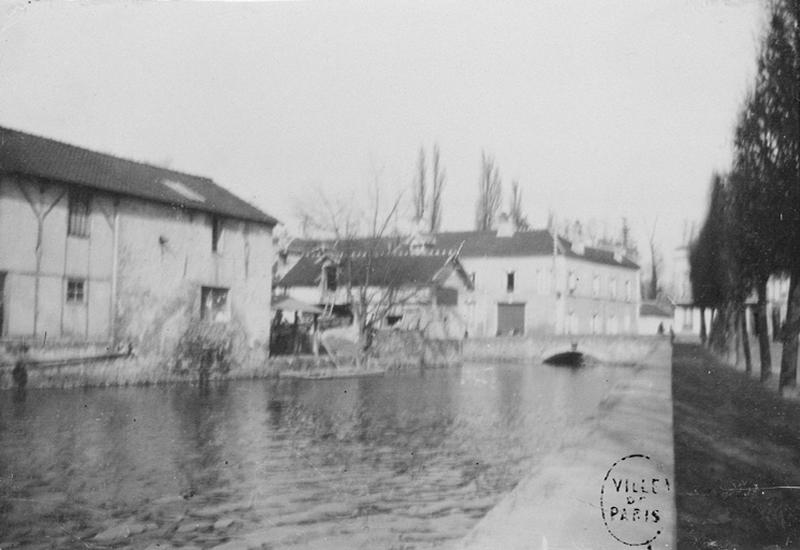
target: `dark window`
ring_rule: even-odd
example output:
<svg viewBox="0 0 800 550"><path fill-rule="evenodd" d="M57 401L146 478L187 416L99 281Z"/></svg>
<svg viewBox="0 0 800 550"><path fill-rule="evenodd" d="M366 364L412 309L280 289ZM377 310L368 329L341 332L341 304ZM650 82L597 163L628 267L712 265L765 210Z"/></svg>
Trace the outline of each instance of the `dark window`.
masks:
<svg viewBox="0 0 800 550"><path fill-rule="evenodd" d="M507 292L514 292L515 284L515 272L511 271L513 272L508 272L506 278L506 286Z"/></svg>
<svg viewBox="0 0 800 550"><path fill-rule="evenodd" d="M83 303L85 296L85 282L82 280L71 279L67 281L67 290L66 301L69 303Z"/></svg>
<svg viewBox="0 0 800 550"><path fill-rule="evenodd" d="M5 290L6 272L0 272L0 337L5 336L4 327L5 327L4 322L4 310Z"/></svg>
<svg viewBox="0 0 800 550"><path fill-rule="evenodd" d="M223 229L222 220L217 217L212 217L212 252L218 253L222 251L222 237Z"/></svg>
<svg viewBox="0 0 800 550"><path fill-rule="evenodd" d="M578 279L576 275L573 271L570 271L568 277L568 290L570 294L574 294L576 289L577 289Z"/></svg>
<svg viewBox="0 0 800 550"><path fill-rule="evenodd" d="M387 315L386 320L387 326L391 327L395 325L401 320L403 316L401 315Z"/></svg>
<svg viewBox="0 0 800 550"><path fill-rule="evenodd" d="M230 320L230 311L228 299L229 290L226 288L201 287L201 319L207 320L213 322L226 322Z"/></svg>
<svg viewBox="0 0 800 550"><path fill-rule="evenodd" d="M337 267L334 265L329 265L324 268L325 276L325 283L327 291L336 291L338 287L337 274Z"/></svg>
<svg viewBox="0 0 800 550"><path fill-rule="evenodd" d="M70 192L68 202L68 235L79 237L89 237L89 210L90 198L88 194L84 192Z"/></svg>

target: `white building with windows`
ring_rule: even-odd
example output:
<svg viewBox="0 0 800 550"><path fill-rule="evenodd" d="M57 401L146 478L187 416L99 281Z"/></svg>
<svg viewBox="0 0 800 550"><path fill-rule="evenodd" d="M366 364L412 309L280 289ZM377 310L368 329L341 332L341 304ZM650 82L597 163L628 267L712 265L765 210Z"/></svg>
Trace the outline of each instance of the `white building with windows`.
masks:
<svg viewBox="0 0 800 550"><path fill-rule="evenodd" d="M208 179L118 158L18 131L0 127L0 339L72 344L88 343L131 344L143 354L167 355L193 320L230 324L244 333L248 347L265 350L269 341L272 256L272 229L277 221Z"/></svg>
<svg viewBox="0 0 800 550"><path fill-rule="evenodd" d="M507 223L495 231L443 232L424 238L429 249L460 250L460 258L474 285L472 301L467 306L466 316L469 320L469 334L479 336L540 333L561 334L636 334L639 308L639 266L620 253L584 246L553 235L549 230L516 231Z"/></svg>

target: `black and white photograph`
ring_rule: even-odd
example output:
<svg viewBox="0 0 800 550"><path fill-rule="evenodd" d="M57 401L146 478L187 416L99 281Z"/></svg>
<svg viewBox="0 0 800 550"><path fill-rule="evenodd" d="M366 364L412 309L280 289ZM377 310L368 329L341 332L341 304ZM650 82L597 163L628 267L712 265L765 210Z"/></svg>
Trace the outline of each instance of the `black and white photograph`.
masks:
<svg viewBox="0 0 800 550"><path fill-rule="evenodd" d="M396 1L0 0L0 550L574 550L800 550L800 393L797 370L800 335L800 0L402 0Z"/></svg>

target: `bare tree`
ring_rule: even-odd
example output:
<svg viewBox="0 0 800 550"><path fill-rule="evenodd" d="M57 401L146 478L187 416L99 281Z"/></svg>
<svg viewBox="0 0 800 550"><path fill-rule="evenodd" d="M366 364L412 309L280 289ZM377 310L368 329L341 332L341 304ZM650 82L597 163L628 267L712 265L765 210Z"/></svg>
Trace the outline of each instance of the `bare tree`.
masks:
<svg viewBox="0 0 800 550"><path fill-rule="evenodd" d="M399 286L396 273L386 267L379 258L388 254L400 240L391 233L403 196L402 192L386 195L380 180L380 174L377 170L367 190L368 203L365 208L359 208L356 201L351 198L332 198L321 189L314 190L314 199L298 204L295 211L301 220L309 220L319 235L334 239L329 254L337 265L344 288L345 300L350 306L353 316L353 323L359 339L359 348L365 353L371 347L373 330L391 309L408 301L412 295L409 289ZM355 358L360 363L364 356Z"/></svg>
<svg viewBox="0 0 800 550"><path fill-rule="evenodd" d="M511 220L514 225L515 230L522 231L530 230L530 226L526 216L522 213L522 193L520 189L518 180L513 180L511 186L511 194L509 202L509 213Z"/></svg>
<svg viewBox="0 0 800 550"><path fill-rule="evenodd" d="M417 168L417 172L413 184L413 193L414 221L417 223L424 219L427 201L426 170L426 158L424 149L420 146ZM435 160L438 163L438 154Z"/></svg>
<svg viewBox="0 0 800 550"><path fill-rule="evenodd" d="M496 215L501 203L501 180L498 168L493 157L482 151L481 171L479 183L479 192L476 207L476 222L475 226L476 230L481 231L491 230L494 226Z"/></svg>
<svg viewBox="0 0 800 550"><path fill-rule="evenodd" d="M439 231L441 226L442 208L442 195L446 179L446 171L440 166L440 152L438 144L435 144L433 149L432 166L432 175L430 205L429 232L434 233Z"/></svg>
<svg viewBox="0 0 800 550"><path fill-rule="evenodd" d="M658 297L659 289L659 278L658 273L660 261L655 239L655 235L658 219L657 215L652 224L648 242L651 262L651 272L650 276L648 298L651 299L655 299Z"/></svg>

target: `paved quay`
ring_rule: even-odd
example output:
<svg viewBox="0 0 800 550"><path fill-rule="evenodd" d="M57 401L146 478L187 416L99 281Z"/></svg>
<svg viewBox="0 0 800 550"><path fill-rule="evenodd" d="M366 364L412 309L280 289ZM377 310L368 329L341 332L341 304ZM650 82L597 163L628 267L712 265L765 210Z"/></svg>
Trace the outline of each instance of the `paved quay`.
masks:
<svg viewBox="0 0 800 550"><path fill-rule="evenodd" d="M516 488L485 516L465 538L452 545L452 549L471 550L502 548L508 550L599 548L676 548L676 515L674 481L673 408L671 384L671 346L667 340L653 349L638 367L631 367L631 375L615 385L601 404L597 413L583 427L565 434L561 447L544 458Z"/></svg>

